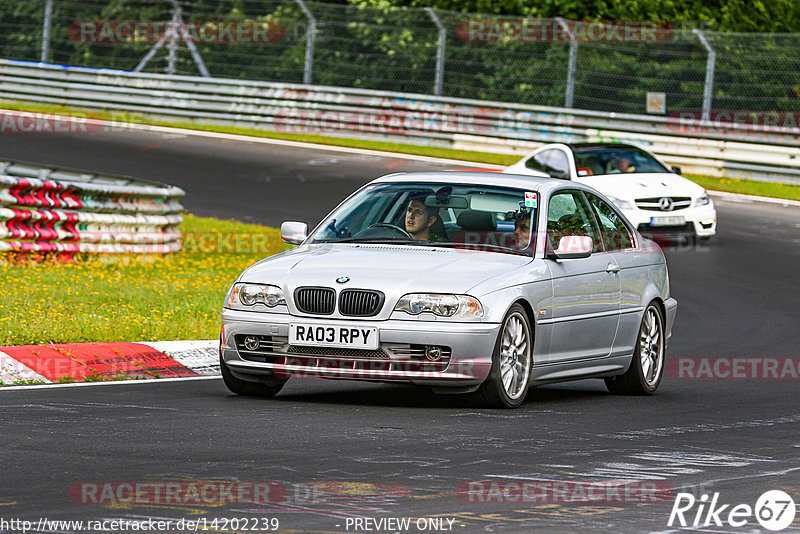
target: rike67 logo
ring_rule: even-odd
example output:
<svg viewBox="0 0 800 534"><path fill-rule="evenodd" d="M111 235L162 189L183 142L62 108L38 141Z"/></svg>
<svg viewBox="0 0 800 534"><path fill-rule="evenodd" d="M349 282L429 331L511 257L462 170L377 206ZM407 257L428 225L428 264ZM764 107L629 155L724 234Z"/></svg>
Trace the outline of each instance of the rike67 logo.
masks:
<svg viewBox="0 0 800 534"><path fill-rule="evenodd" d="M765 529L772 531L780 531L786 529L794 520L796 512L796 506L791 496L781 490L772 490L764 493L757 500L754 508L747 504L732 505L719 503L719 492L714 493L710 501L707 494L702 495L698 500L691 493L677 493L669 519L668 526L695 527L721 527L727 524L732 527L744 527L753 517Z"/></svg>

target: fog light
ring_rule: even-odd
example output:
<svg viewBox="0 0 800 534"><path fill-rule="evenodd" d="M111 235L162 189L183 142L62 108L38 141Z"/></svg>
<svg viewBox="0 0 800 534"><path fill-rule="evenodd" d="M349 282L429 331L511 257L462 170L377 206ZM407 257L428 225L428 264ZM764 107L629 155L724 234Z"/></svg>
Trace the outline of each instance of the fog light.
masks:
<svg viewBox="0 0 800 534"><path fill-rule="evenodd" d="M426 346L425 351L426 358L430 361L437 361L441 360L442 356L442 351L440 347L436 346Z"/></svg>
<svg viewBox="0 0 800 534"><path fill-rule="evenodd" d="M244 341L244 345L247 350L253 351L257 350L260 346L260 342L257 336L247 336Z"/></svg>

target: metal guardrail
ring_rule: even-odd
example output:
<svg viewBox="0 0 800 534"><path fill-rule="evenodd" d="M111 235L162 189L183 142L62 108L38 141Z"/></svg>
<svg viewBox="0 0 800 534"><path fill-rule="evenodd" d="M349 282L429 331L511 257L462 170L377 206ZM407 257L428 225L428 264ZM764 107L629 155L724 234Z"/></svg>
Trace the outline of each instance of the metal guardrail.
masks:
<svg viewBox="0 0 800 534"><path fill-rule="evenodd" d="M93 174L67 169L50 168L27 163L0 161L0 251L75 253L162 253L175 252L181 248L181 233L176 227L182 220L182 207L178 200L185 192L179 188L118 176Z"/></svg>
<svg viewBox="0 0 800 534"><path fill-rule="evenodd" d="M170 75L147 74L0 60L0 98L140 113L180 121L240 125L286 132L365 138L499 153L522 154L545 142L630 142L645 146L671 164L681 166L686 173L800 184L800 132L795 128L757 126L675 118L600 112L355 89Z"/></svg>

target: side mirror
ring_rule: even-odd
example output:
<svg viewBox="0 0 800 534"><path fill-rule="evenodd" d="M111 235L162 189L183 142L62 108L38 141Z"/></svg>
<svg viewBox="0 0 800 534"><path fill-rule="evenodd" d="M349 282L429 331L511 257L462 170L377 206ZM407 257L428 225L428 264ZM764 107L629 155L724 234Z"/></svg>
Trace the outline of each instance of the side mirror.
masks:
<svg viewBox="0 0 800 534"><path fill-rule="evenodd" d="M281 226L281 237L284 242L291 244L300 244L306 239L308 231L307 223L291 221L284 221Z"/></svg>
<svg viewBox="0 0 800 534"><path fill-rule="evenodd" d="M589 257L592 253L594 244L592 238L588 236L574 236L565 236L560 239L558 248L550 253L549 257L552 259L577 259Z"/></svg>
<svg viewBox="0 0 800 534"><path fill-rule="evenodd" d="M672 172L679 175L681 174L681 168L677 166L672 166L671 169Z"/></svg>

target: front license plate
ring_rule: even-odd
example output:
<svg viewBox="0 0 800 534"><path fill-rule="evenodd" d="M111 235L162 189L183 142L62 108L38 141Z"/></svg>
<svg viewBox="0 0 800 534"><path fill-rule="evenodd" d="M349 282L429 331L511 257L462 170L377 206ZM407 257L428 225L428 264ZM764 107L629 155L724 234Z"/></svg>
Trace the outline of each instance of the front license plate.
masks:
<svg viewBox="0 0 800 534"><path fill-rule="evenodd" d="M377 327L345 325L327 325L323 326L291 323L289 331L289 341L290 345L307 346L334 347L360 349L369 349L373 350L379 348L379 339Z"/></svg>
<svg viewBox="0 0 800 534"><path fill-rule="evenodd" d="M651 217L650 226L680 226L685 225L685 216L672 216L670 217Z"/></svg>

